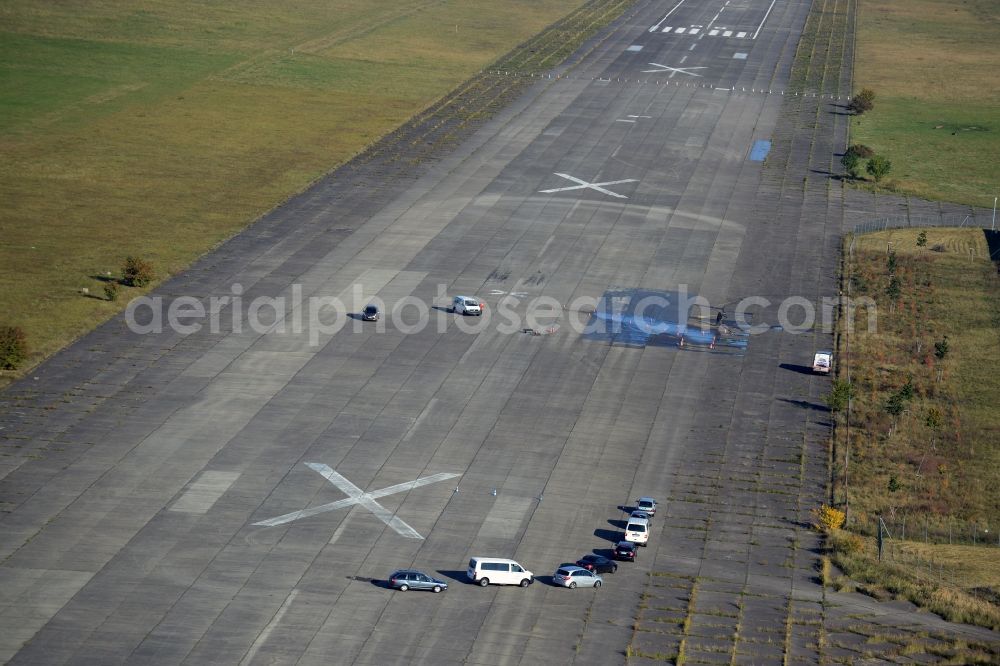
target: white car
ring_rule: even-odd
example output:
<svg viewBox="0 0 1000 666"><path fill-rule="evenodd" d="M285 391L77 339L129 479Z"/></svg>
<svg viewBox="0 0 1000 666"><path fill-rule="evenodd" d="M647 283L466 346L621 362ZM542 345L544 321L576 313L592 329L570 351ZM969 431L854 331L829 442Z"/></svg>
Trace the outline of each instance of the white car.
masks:
<svg viewBox="0 0 1000 666"><path fill-rule="evenodd" d="M643 546L647 545L649 537L649 520L647 519L630 517L627 523L624 540Z"/></svg>
<svg viewBox="0 0 1000 666"><path fill-rule="evenodd" d="M482 312L481 302L476 298L465 296L454 296L452 303L452 311L456 314L481 316Z"/></svg>

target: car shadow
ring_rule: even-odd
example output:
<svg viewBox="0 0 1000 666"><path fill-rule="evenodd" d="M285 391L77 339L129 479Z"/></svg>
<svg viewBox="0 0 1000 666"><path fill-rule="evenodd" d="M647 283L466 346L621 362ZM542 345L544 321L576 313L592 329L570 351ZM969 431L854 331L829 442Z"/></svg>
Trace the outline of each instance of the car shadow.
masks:
<svg viewBox="0 0 1000 666"><path fill-rule="evenodd" d="M543 575L541 576L535 576L534 580L538 583L543 585L556 587L560 587L555 583L552 575Z"/></svg>
<svg viewBox="0 0 1000 666"><path fill-rule="evenodd" d="M778 366L782 369L803 374L811 375L814 374L810 366L805 366L796 364L786 363L782 363Z"/></svg>
<svg viewBox="0 0 1000 666"><path fill-rule="evenodd" d="M474 584L469 579L465 570L437 570L437 573L446 578L459 583L471 585Z"/></svg>
<svg viewBox="0 0 1000 666"><path fill-rule="evenodd" d="M809 409L826 412L830 410L827 406L806 401L784 398L779 398L779 400L805 409Z"/></svg>
<svg viewBox="0 0 1000 666"><path fill-rule="evenodd" d="M592 550L594 554L604 557L610 560L614 560L614 550L609 548L596 548Z"/></svg>
<svg viewBox="0 0 1000 666"><path fill-rule="evenodd" d="M620 529L624 530L628 523L628 520L610 519L606 522L611 525Z"/></svg>
<svg viewBox="0 0 1000 666"><path fill-rule="evenodd" d="M623 537L622 531L599 528L594 531L594 535L599 538L609 542L616 543L624 538Z"/></svg>
<svg viewBox="0 0 1000 666"><path fill-rule="evenodd" d="M431 309L434 310L447 313L449 314L453 314L454 313L451 307L437 306L432 306Z"/></svg>
<svg viewBox="0 0 1000 666"><path fill-rule="evenodd" d="M617 508L621 511L630 514L634 511L638 509L636 508L638 507L630 506L619 505Z"/></svg>

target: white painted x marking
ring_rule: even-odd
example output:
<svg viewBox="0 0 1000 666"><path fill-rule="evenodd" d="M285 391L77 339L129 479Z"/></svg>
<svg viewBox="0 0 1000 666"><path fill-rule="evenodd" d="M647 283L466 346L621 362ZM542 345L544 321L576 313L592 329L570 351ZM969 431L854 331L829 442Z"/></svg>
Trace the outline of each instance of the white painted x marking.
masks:
<svg viewBox="0 0 1000 666"><path fill-rule="evenodd" d="M254 526L275 526L337 509L359 505L369 510L383 522L405 538L424 539L417 531L380 504L374 500L385 496L408 491L415 488L460 476L453 473L441 473L394 485L374 492L366 493L327 465L319 463L304 463L309 467L323 476L333 485L349 496L348 498L308 509L297 511L255 523Z"/></svg>
<svg viewBox="0 0 1000 666"><path fill-rule="evenodd" d="M613 192L604 188L603 186L613 185L632 182L638 182L637 179L628 179L595 183L591 183L563 173L556 173L554 174L579 184L572 186L542 190L541 193L552 193L589 188L617 198L628 198L627 196Z"/></svg>
<svg viewBox="0 0 1000 666"><path fill-rule="evenodd" d="M701 77L701 75L689 70L704 69L708 67L703 66L679 68L672 67L652 62L648 63L659 69L643 70L643 73L660 73L669 71L671 78L678 73L684 74L695 77Z"/></svg>
<svg viewBox="0 0 1000 666"><path fill-rule="evenodd" d="M508 292L501 290L493 289L490 294L495 296L504 295L508 295L517 299L526 297L528 295L527 292Z"/></svg>

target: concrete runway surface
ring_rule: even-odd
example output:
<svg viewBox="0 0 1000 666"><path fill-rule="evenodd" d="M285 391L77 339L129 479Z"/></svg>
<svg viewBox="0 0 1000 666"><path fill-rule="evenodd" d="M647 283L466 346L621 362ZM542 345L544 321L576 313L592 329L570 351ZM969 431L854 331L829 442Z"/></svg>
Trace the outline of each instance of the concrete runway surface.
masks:
<svg viewBox="0 0 1000 666"><path fill-rule="evenodd" d="M563 308L579 299L685 289L719 308L756 295L773 303L752 308L756 323L776 325L782 298L834 296L841 231L877 212L870 195L828 187L827 169L847 134L834 97L850 93L850 63L836 62L818 100L782 95L811 3L803 0L644 2L592 42L593 49L558 78L545 78L453 150L404 179L377 183L378 174L341 168L154 292L163 298L235 296L283 298L284 332L276 323L263 333L232 325L232 304L219 304L219 331L130 333L119 316L61 353L3 394L0 543L0 657L16 664L155 663L442 664L620 663L674 655L720 663L812 662L830 656L816 636L861 615L893 626L934 624L935 618L861 597L824 591L816 582L817 538L807 527L808 511L826 499L828 415L821 403L830 380L797 371L833 339L817 328L798 335L775 329L751 337L744 354L574 331L590 312ZM661 500L648 547L595 590L553 588L548 580L558 564L610 549L622 530L625 507L642 494ZM409 296L430 306L431 326L405 333L419 306L375 324L351 321L337 334L294 329L310 297L339 296L354 313L375 297L390 310ZM519 318L532 298L548 296L561 306L507 334L492 323L470 333L445 308L453 294L470 294ZM529 589L470 586L463 573L472 555L513 557L539 577ZM401 567L414 567L450 583L444 594L391 591L383 579Z"/></svg>

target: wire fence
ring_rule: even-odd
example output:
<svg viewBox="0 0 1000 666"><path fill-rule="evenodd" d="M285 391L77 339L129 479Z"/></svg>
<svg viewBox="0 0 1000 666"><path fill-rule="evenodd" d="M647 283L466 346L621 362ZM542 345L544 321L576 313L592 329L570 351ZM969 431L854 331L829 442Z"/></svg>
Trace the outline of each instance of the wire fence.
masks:
<svg viewBox="0 0 1000 666"><path fill-rule="evenodd" d="M892 518L883 516L882 520L892 539L900 541L909 541L933 544L971 545L1000 547L1000 529L979 523L939 517L931 518L920 516L903 516ZM878 517L855 527L872 538L878 535Z"/></svg>
<svg viewBox="0 0 1000 666"><path fill-rule="evenodd" d="M919 216L901 215L880 218L855 225L854 230L855 235L874 233L890 229L903 228L936 227L947 227L992 228L993 222L992 218L978 218L973 214L953 214L951 215Z"/></svg>
<svg viewBox="0 0 1000 666"><path fill-rule="evenodd" d="M959 578L954 569L955 563L954 554L942 553L935 558L932 551L915 551L914 542L976 545L982 547L1000 547L993 530L987 531L982 526L956 521L946 535L939 525L932 527L928 521L912 520L908 523L902 519L895 522L888 522L883 519L883 532L881 561L901 568L914 577L960 592L981 602L995 606L1000 605L1000 590L990 585L974 586L966 579ZM871 549L872 555L878 552L879 517L874 518L855 525L855 529L866 536L866 547Z"/></svg>

